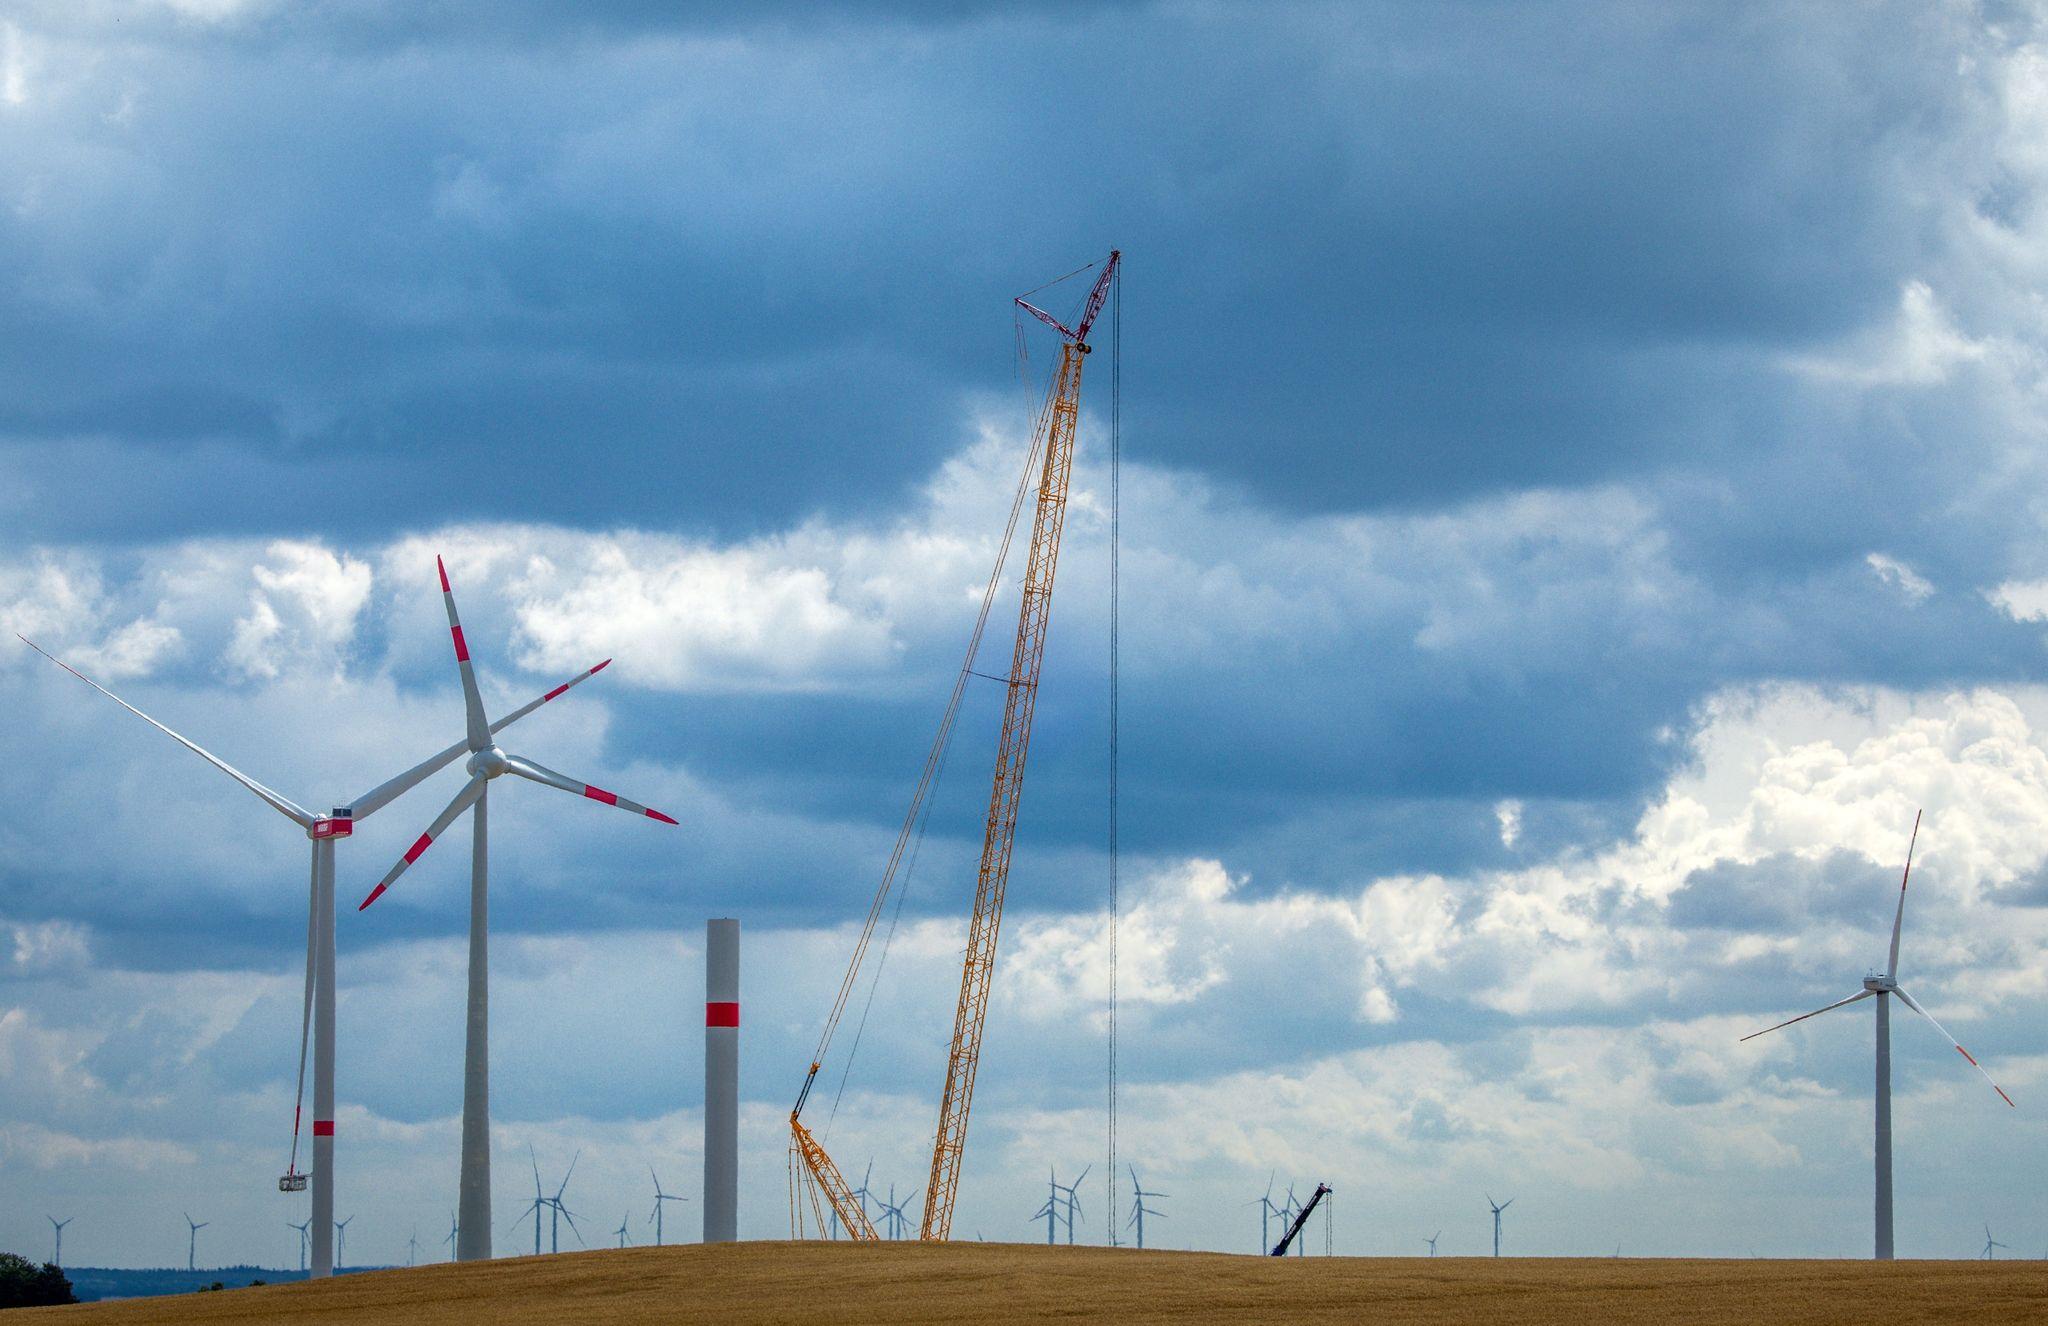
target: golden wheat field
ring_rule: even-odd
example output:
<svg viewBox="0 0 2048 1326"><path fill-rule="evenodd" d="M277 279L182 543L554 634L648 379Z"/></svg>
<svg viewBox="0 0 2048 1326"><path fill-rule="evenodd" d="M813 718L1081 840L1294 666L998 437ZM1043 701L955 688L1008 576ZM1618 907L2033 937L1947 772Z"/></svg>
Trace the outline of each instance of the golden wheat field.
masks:
<svg viewBox="0 0 2048 1326"><path fill-rule="evenodd" d="M598 1251L348 1275L322 1282L28 1311L22 1320L122 1323L349 1323L717 1323L1176 1322L1570 1323L1871 1323L2048 1321L2048 1262L1872 1262L1763 1260L1263 1258L1231 1255L965 1243L926 1245L906 1242L860 1247L845 1243L755 1243Z"/></svg>

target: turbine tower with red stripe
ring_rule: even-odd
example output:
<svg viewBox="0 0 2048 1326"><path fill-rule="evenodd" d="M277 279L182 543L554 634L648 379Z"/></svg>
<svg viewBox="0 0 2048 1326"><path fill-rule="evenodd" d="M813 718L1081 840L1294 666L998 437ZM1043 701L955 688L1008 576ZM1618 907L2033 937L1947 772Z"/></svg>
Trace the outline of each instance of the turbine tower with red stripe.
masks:
<svg viewBox="0 0 2048 1326"><path fill-rule="evenodd" d="M362 901L359 912L374 903L466 809L472 812L473 847L470 910L467 1012L457 1260L479 1260L491 1257L491 1226L488 1079L488 790L490 782L508 773L674 826L674 818L500 749L492 739L499 726L487 720L445 565L437 556L437 567L465 701L466 738L468 782Z"/></svg>
<svg viewBox="0 0 2048 1326"><path fill-rule="evenodd" d="M24 637L18 636L30 648L222 771L303 829L311 845L306 973L302 1019L302 1038L290 1162L279 1189L294 1193L311 1185L311 1276L331 1276L334 1266L335 990L335 843L352 835L353 826L461 756L468 747L460 742L320 817L259 782L127 702ZM314 1109L309 1173L297 1170L309 1039L312 1050ZM606 666L601 663L500 719L490 731L503 730Z"/></svg>
<svg viewBox="0 0 2048 1326"><path fill-rule="evenodd" d="M1876 997L1875 1141L1874 1146L1875 1182L1875 1259L1892 1260L1894 1254L1890 1023L1890 1000L1895 996L1908 1008L1925 1018L1988 1083L2010 1108L2015 1104L1979 1063L1951 1034L1902 988L1897 979L1903 912L1920 817L1916 814L1900 888L1885 972L1865 975L1860 992L1740 1039L1745 1041L1865 999Z"/></svg>

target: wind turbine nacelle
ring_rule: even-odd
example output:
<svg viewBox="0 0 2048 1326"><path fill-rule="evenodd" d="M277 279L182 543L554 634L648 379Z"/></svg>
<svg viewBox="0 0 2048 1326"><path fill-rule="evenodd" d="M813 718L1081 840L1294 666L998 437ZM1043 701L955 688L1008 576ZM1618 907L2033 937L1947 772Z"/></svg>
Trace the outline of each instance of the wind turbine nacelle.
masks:
<svg viewBox="0 0 2048 1326"><path fill-rule="evenodd" d="M308 1185L308 1178L305 1174L293 1172L280 1177L278 1181L279 1191L288 1193L304 1191Z"/></svg>
<svg viewBox="0 0 2048 1326"><path fill-rule="evenodd" d="M351 836L353 823L352 808L336 808L330 817L315 820L309 835L315 840Z"/></svg>

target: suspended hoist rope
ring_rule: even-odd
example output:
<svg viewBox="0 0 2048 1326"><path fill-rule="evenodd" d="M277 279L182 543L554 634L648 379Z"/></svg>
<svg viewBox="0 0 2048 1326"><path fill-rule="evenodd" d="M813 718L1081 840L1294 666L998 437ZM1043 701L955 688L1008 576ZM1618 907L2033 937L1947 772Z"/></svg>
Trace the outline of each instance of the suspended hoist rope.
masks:
<svg viewBox="0 0 2048 1326"><path fill-rule="evenodd" d="M1014 535L1048 431L1057 377L1049 378L1046 395L998 549L996 561L986 585L962 663L893 849L813 1056L813 1064L821 1064L849 1002L877 924L900 867L906 865L906 851L914 859L914 840L920 840L928 812L928 796L943 766L960 705L1001 580ZM893 919L883 950L883 962L894 931ZM866 1007L871 1007L874 991L871 983ZM842 1071L840 1090L844 1090L845 1075Z"/></svg>
<svg viewBox="0 0 2048 1326"><path fill-rule="evenodd" d="M309 887L307 955L302 1016L302 1034L297 1076L291 1156L287 1171L288 1176L297 1174L296 1161L300 1140L306 1065L315 977L316 935L319 896L318 879L318 863L316 859L313 869L313 880Z"/></svg>
<svg viewBox="0 0 2048 1326"><path fill-rule="evenodd" d="M1120 373L1121 265L1112 277L1111 308L1110 505L1108 837L1110 909L1109 932L1107 1167L1105 1176L1109 1211L1116 1211L1118 1056L1117 999L1120 904L1119 782L1120 694ZM1109 1224L1111 1246L1117 1242L1114 1219Z"/></svg>

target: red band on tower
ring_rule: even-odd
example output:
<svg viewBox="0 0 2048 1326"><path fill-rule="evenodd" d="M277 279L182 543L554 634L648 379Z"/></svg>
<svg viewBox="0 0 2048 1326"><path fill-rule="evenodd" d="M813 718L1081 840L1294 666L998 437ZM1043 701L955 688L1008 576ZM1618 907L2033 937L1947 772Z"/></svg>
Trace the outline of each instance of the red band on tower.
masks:
<svg viewBox="0 0 2048 1326"><path fill-rule="evenodd" d="M317 1137L331 1137L335 1135L335 1126L333 1120L315 1120L313 1126L313 1135Z"/></svg>
<svg viewBox="0 0 2048 1326"><path fill-rule="evenodd" d="M706 1002L706 1027L739 1027L739 1002Z"/></svg>

